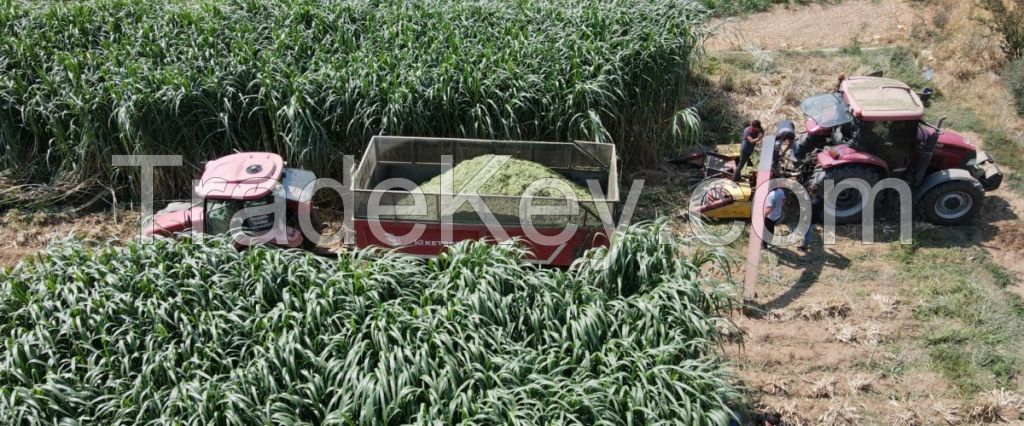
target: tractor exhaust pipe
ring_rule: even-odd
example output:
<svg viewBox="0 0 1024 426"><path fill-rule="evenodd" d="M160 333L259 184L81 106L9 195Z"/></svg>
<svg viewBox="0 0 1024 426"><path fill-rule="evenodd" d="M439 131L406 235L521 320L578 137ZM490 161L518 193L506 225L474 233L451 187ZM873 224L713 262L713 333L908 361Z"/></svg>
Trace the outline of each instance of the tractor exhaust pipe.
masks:
<svg viewBox="0 0 1024 426"><path fill-rule="evenodd" d="M935 149L937 145L937 140L941 133L941 129L946 117L941 117L936 125L932 127L936 130L932 134L927 137L919 159L918 160L912 182L912 187L918 187L923 181Z"/></svg>

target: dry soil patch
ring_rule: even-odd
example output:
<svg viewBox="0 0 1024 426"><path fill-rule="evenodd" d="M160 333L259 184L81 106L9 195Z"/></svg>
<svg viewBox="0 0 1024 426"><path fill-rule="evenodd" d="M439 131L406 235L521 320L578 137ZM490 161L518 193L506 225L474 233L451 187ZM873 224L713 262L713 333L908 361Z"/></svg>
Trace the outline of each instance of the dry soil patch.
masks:
<svg viewBox="0 0 1024 426"><path fill-rule="evenodd" d="M706 46L713 50L745 50L751 48L770 50L794 50L820 48L833 48L848 45L856 41L865 46L890 44L907 38L916 19L911 6L896 0L858 0L844 2L834 5L814 5L802 7L790 7L778 6L767 12L753 14L745 17L734 17L715 20L713 24L718 27Z"/></svg>

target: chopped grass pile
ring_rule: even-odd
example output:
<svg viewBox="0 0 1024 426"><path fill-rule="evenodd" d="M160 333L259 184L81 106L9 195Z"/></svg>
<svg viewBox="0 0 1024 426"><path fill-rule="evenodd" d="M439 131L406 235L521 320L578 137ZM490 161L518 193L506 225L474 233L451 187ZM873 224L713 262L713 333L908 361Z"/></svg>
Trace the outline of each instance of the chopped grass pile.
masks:
<svg viewBox="0 0 1024 426"><path fill-rule="evenodd" d="M488 154L462 161L443 173L419 185L419 190L426 194L450 193L458 194L472 184L488 209L499 221L516 224L525 216L529 216L532 223L537 226L554 227L580 223L588 221L587 212L594 216L588 220L595 223L599 220L590 190L568 179L562 175L540 164L507 156ZM469 202L455 206L452 216L453 220L472 223L488 222L487 218ZM440 197L428 195L425 199L427 215L396 215L397 220L440 220ZM569 197L574 197L581 208L564 211L571 214L536 214L529 206L543 207L558 206L566 209ZM524 198L519 198L528 193L535 197L554 197L548 200L534 198L529 200L529 205L523 210ZM411 205L415 202L412 195L399 200L399 205ZM442 188L442 180L451 181L451 187Z"/></svg>
<svg viewBox="0 0 1024 426"><path fill-rule="evenodd" d="M474 242L461 243L440 258L428 261L372 251L346 252L336 262L298 252L256 247L240 252L224 241L163 240L91 249L76 243L65 244L11 270L0 270L0 336L0 417L13 424L37 422L108 424L180 423L199 424L597 424L727 424L739 395L716 353L732 300L713 277L719 256L687 247L681 240L662 238L663 224L649 224L630 230L609 250L595 250L570 270L542 269L521 263L522 249Z"/></svg>
<svg viewBox="0 0 1024 426"><path fill-rule="evenodd" d="M557 182L558 185L572 190L573 194L564 194L556 187L546 185L531 193L539 197L566 197L574 195L581 200L588 200L592 199L589 189L570 180L558 173L542 165L533 162L512 157L504 157L488 154L460 162L447 171L421 184L418 188L425 193L441 193L441 180L452 181L452 188L445 188L445 192L449 193L462 191L469 183L481 182L476 191L483 195L519 196L524 194L528 188L536 182ZM486 181L482 181L482 177L490 173L494 173Z"/></svg>

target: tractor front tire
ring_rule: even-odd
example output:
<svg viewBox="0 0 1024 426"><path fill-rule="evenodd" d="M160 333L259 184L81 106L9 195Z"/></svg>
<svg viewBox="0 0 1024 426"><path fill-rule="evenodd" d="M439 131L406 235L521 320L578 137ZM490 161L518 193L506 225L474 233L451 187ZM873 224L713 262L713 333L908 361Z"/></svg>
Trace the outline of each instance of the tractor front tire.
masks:
<svg viewBox="0 0 1024 426"><path fill-rule="evenodd" d="M982 206L984 194L984 189L981 183L974 179L968 180L953 180L942 183L928 190L921 198L918 207L925 220L936 225L953 226L966 223L973 219L979 212Z"/></svg>
<svg viewBox="0 0 1024 426"><path fill-rule="evenodd" d="M843 224L860 223L864 207L863 196L855 189L843 189L836 198L835 219L835 224ZM871 187L881 180L881 173L877 167L860 164L852 164L839 166L825 171L825 179L832 179L837 187L843 181L849 179L862 179ZM874 208L874 205L870 205L866 208Z"/></svg>

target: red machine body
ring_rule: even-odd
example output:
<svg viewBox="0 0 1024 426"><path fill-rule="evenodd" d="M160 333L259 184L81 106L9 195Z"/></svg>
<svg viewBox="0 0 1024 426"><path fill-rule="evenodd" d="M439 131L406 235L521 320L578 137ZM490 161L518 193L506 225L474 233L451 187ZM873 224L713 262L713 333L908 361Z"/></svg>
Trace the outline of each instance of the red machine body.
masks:
<svg viewBox="0 0 1024 426"><path fill-rule="evenodd" d="M309 245L296 223L296 216L301 212L315 217L308 186L315 180L315 174L301 169L286 168L282 157L272 153L249 152L229 155L206 163L203 173L193 190L195 203L175 203L152 217L151 224L144 227L143 234L170 237L187 231L218 234L228 233L231 216L244 208L270 204L277 196L285 199L285 217L279 219L267 214L246 219L243 223L246 232L236 233L236 243L241 246L267 242L289 248Z"/></svg>
<svg viewBox="0 0 1024 426"><path fill-rule="evenodd" d="M815 166L813 182L857 179L872 186L886 177L906 180L913 192L918 210L924 218L933 223L944 225L958 225L968 221L980 212L984 192L997 189L1002 181L1002 174L991 157L972 142L956 132L942 129L942 118L935 126L924 122L925 102L932 92L929 88L919 94L902 82L879 77L847 77L841 76L836 91L807 98L802 103L806 134L794 151L794 158L804 166ZM866 202L855 189L841 190L836 200L836 223L854 223L859 221Z"/></svg>
<svg viewBox="0 0 1024 426"><path fill-rule="evenodd" d="M494 235L484 224L452 224L452 239L444 239L440 223L426 224L423 233L412 244L404 245L395 240L385 241L376 237L369 220L357 218L354 222L357 247L372 247L395 248L406 254L422 257L435 257L444 251L446 247L460 241L471 240L483 240L497 242L501 236ZM509 239L518 241L530 251L530 260L540 264L558 266L568 266L586 250L595 247L607 246L609 242L603 229L586 228L577 230L565 243L556 245L546 245L532 242L523 228L503 225L502 230ZM414 231L415 223L404 221L377 221L380 227L392 235L406 235ZM538 228L540 233L550 237L556 236L562 229Z"/></svg>

